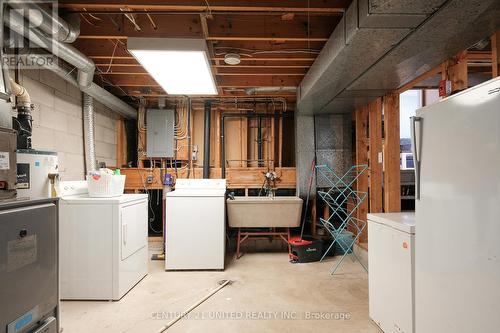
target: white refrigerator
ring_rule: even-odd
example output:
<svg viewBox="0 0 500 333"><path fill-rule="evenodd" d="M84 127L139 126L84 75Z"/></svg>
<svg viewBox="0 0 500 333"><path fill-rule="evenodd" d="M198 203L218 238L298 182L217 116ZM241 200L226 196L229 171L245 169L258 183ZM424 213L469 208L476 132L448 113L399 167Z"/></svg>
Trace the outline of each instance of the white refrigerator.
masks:
<svg viewBox="0 0 500 333"><path fill-rule="evenodd" d="M448 98L436 104L417 110L417 116L412 118L413 148L416 171L416 224L415 273L416 333L445 333L498 332L500 328L500 126L500 77Z"/></svg>

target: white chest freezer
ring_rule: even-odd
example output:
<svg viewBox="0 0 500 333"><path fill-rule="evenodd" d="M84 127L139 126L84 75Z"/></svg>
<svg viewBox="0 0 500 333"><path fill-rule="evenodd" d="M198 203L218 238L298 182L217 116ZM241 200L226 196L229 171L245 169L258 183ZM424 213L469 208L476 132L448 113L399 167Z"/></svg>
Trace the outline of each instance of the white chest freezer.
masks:
<svg viewBox="0 0 500 333"><path fill-rule="evenodd" d="M415 213L382 213L380 214L368 214L368 237L369 247L368 251L369 269L369 316L385 333L415 333L414 324L415 313L414 306L414 267Z"/></svg>
<svg viewBox="0 0 500 333"><path fill-rule="evenodd" d="M165 270L224 270L225 246L225 201L226 179L178 179L176 182L175 191L167 193L166 198L165 247L166 251Z"/></svg>
<svg viewBox="0 0 500 333"><path fill-rule="evenodd" d="M147 274L148 266L148 194L124 194L118 197L104 198L89 198L87 191L86 182L60 182L60 190L60 244L60 291L61 299L100 300L119 300Z"/></svg>

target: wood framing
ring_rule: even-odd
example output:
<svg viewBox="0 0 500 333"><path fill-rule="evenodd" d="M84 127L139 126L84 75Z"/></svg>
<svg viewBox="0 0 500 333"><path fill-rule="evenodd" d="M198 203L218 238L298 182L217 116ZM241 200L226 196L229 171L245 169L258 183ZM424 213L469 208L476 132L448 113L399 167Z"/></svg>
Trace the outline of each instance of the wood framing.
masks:
<svg viewBox="0 0 500 333"><path fill-rule="evenodd" d="M162 175L165 173L171 173L174 179L187 177L187 171L183 169L176 170L171 168L166 169L154 168L127 168L121 170L123 175L127 175L125 187L128 190L162 189ZM226 177L228 188L259 188L262 186L264 174L268 168L247 168L236 167L226 169ZM285 167L283 168L276 168L276 172L279 176L279 180L276 184L277 188L296 188L296 169L293 167ZM221 178L221 168L211 168L210 173L210 178ZM203 171L202 168L193 168L191 178L202 178Z"/></svg>
<svg viewBox="0 0 500 333"><path fill-rule="evenodd" d="M382 212L382 171L383 169L382 160L382 103L381 98L377 98L374 102L370 103L368 107L369 111L369 200L370 206L369 211L375 213Z"/></svg>
<svg viewBox="0 0 500 333"><path fill-rule="evenodd" d="M464 90L468 88L468 72L467 51L462 51L454 57L445 62L443 66L442 77L443 79L451 81L452 89L452 93L459 91Z"/></svg>
<svg viewBox="0 0 500 333"><path fill-rule="evenodd" d="M127 165L127 144L126 139L125 126L123 118L121 118L117 120L117 130L116 137L117 135L116 155L116 161L117 159L116 166L120 169L123 165Z"/></svg>
<svg viewBox="0 0 500 333"><path fill-rule="evenodd" d="M497 31L491 38L491 46L492 52L491 50L492 71L492 76L493 78L498 77L499 73L500 54L499 50L500 46L500 32Z"/></svg>
<svg viewBox="0 0 500 333"><path fill-rule="evenodd" d="M383 99L384 123L384 173L384 212L399 212L401 208L400 170L400 119L399 94L387 94Z"/></svg>
<svg viewBox="0 0 500 333"><path fill-rule="evenodd" d="M155 11L176 11L183 12L187 11L200 12L205 12L208 10L213 13L222 12L266 12L289 13L325 13L342 14L349 1L327 0L311 0L308 7L307 2L290 0L286 0L272 3L264 0L241 0L237 2L225 0L210 0L209 7L203 1L189 0L177 0L173 1L151 0L147 1L137 0L109 0L97 3L94 1L70 0L61 0L58 4L60 7L72 9L77 11L93 13L99 10L120 10L120 8L125 8L150 12Z"/></svg>
<svg viewBox="0 0 500 333"><path fill-rule="evenodd" d="M355 118L355 135L356 139L355 143L356 149L355 163L358 165L368 165L368 150L366 136L367 138L368 126L368 106L363 106L354 112ZM368 192L368 173L364 172L358 179L356 183L356 190L360 192ZM359 207L356 214L358 219L366 221L368 210L368 200L365 200ZM363 243L367 241L367 233L365 232L359 237L359 242Z"/></svg>

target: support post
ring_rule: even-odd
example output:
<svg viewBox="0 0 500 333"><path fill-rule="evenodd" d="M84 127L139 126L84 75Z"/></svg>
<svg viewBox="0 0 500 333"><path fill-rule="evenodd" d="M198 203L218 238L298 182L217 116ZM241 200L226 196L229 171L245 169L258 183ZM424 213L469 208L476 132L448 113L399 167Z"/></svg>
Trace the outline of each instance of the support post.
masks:
<svg viewBox="0 0 500 333"><path fill-rule="evenodd" d="M370 154L369 165L369 192L370 212L375 213L382 212L382 135L382 106L381 99L379 98L368 105L369 111L369 150Z"/></svg>
<svg viewBox="0 0 500 333"><path fill-rule="evenodd" d="M366 137L368 126L368 106L364 106L355 111L355 114L356 157L356 165L368 165L368 155ZM364 172L358 179L356 183L356 191L361 192L368 192L368 173ZM368 205L368 200L364 200L358 208L357 213L357 218L364 221L367 219ZM367 238L366 235L361 235L359 241L360 243L366 242Z"/></svg>
<svg viewBox="0 0 500 333"><path fill-rule="evenodd" d="M498 31L491 37L492 61L492 77L494 78L498 77L499 73L499 68L500 52L499 54L498 49L500 46L500 32Z"/></svg>
<svg viewBox="0 0 500 333"><path fill-rule="evenodd" d="M399 98L399 94L389 94L384 97L384 130L385 134L384 157L384 210L386 213L391 212L397 212L401 211L400 167L400 119Z"/></svg>

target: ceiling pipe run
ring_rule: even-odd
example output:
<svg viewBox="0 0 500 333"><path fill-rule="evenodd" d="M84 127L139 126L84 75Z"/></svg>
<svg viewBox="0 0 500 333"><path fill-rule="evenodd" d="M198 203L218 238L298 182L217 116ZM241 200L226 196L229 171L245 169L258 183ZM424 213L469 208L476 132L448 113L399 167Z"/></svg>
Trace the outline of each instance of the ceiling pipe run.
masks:
<svg viewBox="0 0 500 333"><path fill-rule="evenodd" d="M281 87L254 87L245 89L245 93L248 95L254 95L268 93L282 93L289 92L294 93L297 91L297 87L289 86L283 86Z"/></svg>
<svg viewBox="0 0 500 333"><path fill-rule="evenodd" d="M25 37L35 44L74 66L78 69L77 79L79 86L84 88L90 86L92 82L95 69L95 65L93 61L88 58L75 48L62 42L53 39L37 29L26 29L27 24L22 16L16 11L10 11L8 15L4 15L4 24L11 30L21 36Z"/></svg>
<svg viewBox="0 0 500 333"><path fill-rule="evenodd" d="M78 69L76 79L72 73L72 71L66 70L56 63L51 65L43 58L41 62L44 68L52 71L62 78L69 82L113 111L127 118L137 119L137 111L132 107L97 84L93 83L93 79L95 68L93 61L88 58L75 48L60 41L54 40L37 29L25 29L26 23L23 17L17 12L13 12L4 16L4 24L19 36L24 36L37 45L43 48ZM31 63L39 63L35 60L42 55L33 55L28 53L23 56L32 59ZM63 25L63 20L58 17L57 20ZM32 4L23 3L23 5L30 7Z"/></svg>
<svg viewBox="0 0 500 333"><path fill-rule="evenodd" d="M31 26L36 28L60 42L71 43L77 40L80 33L80 22L78 14L72 14L71 19L72 24L69 23L56 14L56 7L52 8L55 12L52 12L47 8L36 3L36 1L29 2L25 1L9 1L8 3L10 7L16 10L30 22Z"/></svg>
<svg viewBox="0 0 500 333"><path fill-rule="evenodd" d="M64 79L71 84L81 89L85 93L92 97L113 111L121 115L126 118L133 119L137 119L137 110L132 107L103 88L96 84L92 82L89 87L83 87L79 86L77 81L70 71L66 70L60 66L51 66L46 68L52 71L60 77Z"/></svg>

